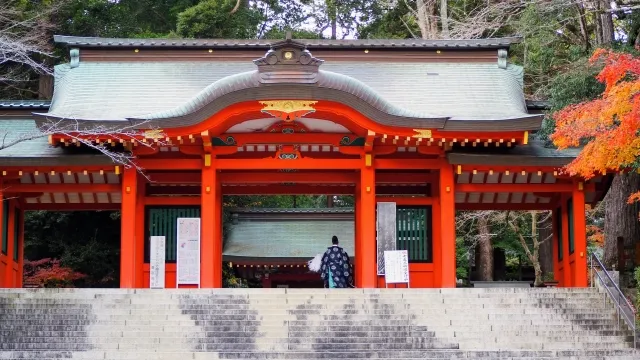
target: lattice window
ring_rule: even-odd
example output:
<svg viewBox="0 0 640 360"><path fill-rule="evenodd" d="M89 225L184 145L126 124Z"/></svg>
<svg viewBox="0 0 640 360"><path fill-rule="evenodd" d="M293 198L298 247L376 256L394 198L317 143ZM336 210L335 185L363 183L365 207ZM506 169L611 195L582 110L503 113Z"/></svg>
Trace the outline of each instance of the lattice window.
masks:
<svg viewBox="0 0 640 360"><path fill-rule="evenodd" d="M432 262L432 240L431 231L432 219L430 206L398 206L396 212L396 231L397 235L396 242L396 248L399 250L408 250L409 262Z"/></svg>
<svg viewBox="0 0 640 360"><path fill-rule="evenodd" d="M175 263L177 250L176 248L177 242L177 219L183 217L200 217L200 207L195 206L186 207L147 207L146 222L145 249L145 262L149 263L150 255L150 236L166 236L166 263Z"/></svg>

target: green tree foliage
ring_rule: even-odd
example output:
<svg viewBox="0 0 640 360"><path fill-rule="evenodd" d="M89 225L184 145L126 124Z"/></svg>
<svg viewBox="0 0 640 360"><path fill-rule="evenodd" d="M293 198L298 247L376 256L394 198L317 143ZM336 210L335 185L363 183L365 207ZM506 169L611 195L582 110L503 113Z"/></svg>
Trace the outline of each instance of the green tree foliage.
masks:
<svg viewBox="0 0 640 360"><path fill-rule="evenodd" d="M63 34L80 36L119 37L163 37L175 32L178 14L183 11L197 4L199 0L122 0L118 1L104 0L70 0L55 16L59 26L57 30Z"/></svg>
<svg viewBox="0 0 640 360"><path fill-rule="evenodd" d="M24 251L25 259L33 261L48 258L60 260L60 265L87 276L79 280L79 286L96 287L106 287L117 286L119 277L120 251L120 222L119 213L103 211L97 212L62 212L30 211L25 213L25 247Z"/></svg>
<svg viewBox="0 0 640 360"><path fill-rule="evenodd" d="M386 9L380 6L376 6L372 7L372 12L368 14L368 18L369 22L365 25L360 27L358 31L358 37L362 39L380 39L395 38L400 39L415 38L420 32L418 25L411 13L407 2L401 1L394 7Z"/></svg>
<svg viewBox="0 0 640 360"><path fill-rule="evenodd" d="M177 19L177 34L183 37L192 38L237 38L242 39L255 38L258 33L258 27L264 19L262 14L253 5L235 7L237 1L225 0L204 0L180 13Z"/></svg>

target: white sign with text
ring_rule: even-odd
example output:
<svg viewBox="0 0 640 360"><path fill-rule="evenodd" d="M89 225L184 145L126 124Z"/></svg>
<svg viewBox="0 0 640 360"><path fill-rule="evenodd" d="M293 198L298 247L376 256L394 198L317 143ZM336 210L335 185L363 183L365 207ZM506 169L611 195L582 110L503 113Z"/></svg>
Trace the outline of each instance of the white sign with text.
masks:
<svg viewBox="0 0 640 360"><path fill-rule="evenodd" d="M177 264L176 285L186 284L189 285L200 285L200 218L177 218L177 249L176 260Z"/></svg>
<svg viewBox="0 0 640 360"><path fill-rule="evenodd" d="M395 250L393 251L384 251L385 279L385 283L390 284L405 283L409 284L408 252L405 250Z"/></svg>
<svg viewBox="0 0 640 360"><path fill-rule="evenodd" d="M165 288L165 262L166 240L165 236L150 236L150 288L155 289L160 289Z"/></svg>

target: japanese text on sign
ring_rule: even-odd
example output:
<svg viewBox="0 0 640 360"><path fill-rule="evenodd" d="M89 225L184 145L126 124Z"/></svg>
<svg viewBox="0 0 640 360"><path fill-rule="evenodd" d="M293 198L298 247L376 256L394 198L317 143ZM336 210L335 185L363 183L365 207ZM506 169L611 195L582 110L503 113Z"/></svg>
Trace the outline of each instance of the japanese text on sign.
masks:
<svg viewBox="0 0 640 360"><path fill-rule="evenodd" d="M400 283L409 283L408 251L404 250L398 250L394 251L384 251L385 273L385 281L387 284Z"/></svg>
<svg viewBox="0 0 640 360"><path fill-rule="evenodd" d="M177 255L176 259L177 265L177 285L184 284L191 284L200 285L200 218L177 218Z"/></svg>

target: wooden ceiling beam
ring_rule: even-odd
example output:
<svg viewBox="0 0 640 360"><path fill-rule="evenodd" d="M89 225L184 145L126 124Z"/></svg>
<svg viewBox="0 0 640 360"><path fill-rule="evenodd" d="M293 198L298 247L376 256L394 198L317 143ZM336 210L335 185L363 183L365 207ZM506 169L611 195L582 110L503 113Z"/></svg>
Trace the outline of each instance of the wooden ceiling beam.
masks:
<svg viewBox="0 0 640 360"><path fill-rule="evenodd" d="M572 192L576 186L571 183L536 184L472 184L468 184L456 184L455 189L458 192L479 192L484 193L484 192L507 193L545 193ZM591 192L595 190L595 186L592 184L585 184L584 191Z"/></svg>
<svg viewBox="0 0 640 360"><path fill-rule="evenodd" d="M87 193L110 192L121 192L121 184L7 184L4 189L4 193Z"/></svg>

